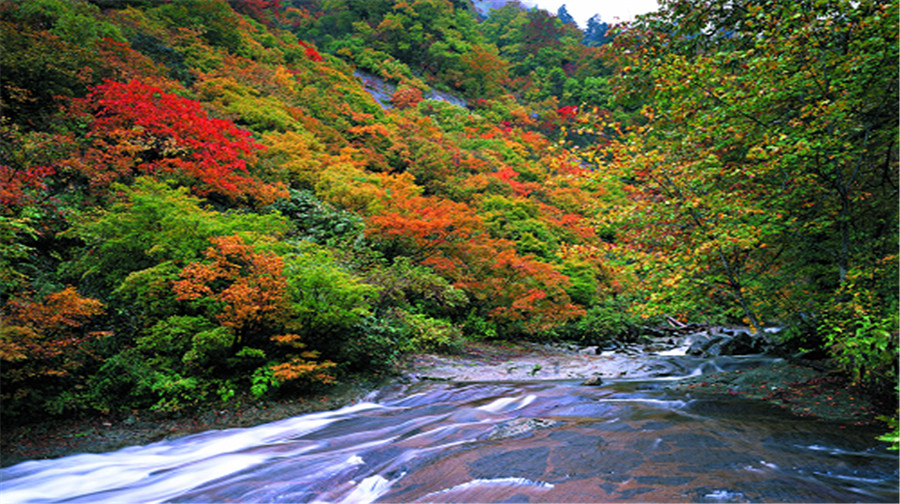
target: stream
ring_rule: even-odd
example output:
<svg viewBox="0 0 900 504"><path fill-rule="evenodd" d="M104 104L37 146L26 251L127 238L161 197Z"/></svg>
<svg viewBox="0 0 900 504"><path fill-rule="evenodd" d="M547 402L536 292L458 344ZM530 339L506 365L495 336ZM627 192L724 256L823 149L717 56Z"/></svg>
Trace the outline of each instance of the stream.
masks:
<svg viewBox="0 0 900 504"><path fill-rule="evenodd" d="M102 454L82 454L51 460L30 461L0 470L0 500L5 504L32 502L496 502L898 502L898 457L874 439L877 429L793 416L767 403L732 397L695 395L667 387L680 377L610 380L599 387L582 386L578 381L460 382L425 381L389 386L369 395L365 400L338 410L309 414L254 427L206 432ZM730 358L731 367L741 367L741 358ZM703 372L699 366L684 375Z"/></svg>

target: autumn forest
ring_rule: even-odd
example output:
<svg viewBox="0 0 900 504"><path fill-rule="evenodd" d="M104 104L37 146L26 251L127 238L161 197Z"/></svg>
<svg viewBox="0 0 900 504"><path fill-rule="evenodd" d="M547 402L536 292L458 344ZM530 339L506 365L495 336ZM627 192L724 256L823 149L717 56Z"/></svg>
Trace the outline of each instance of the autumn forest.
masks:
<svg viewBox="0 0 900 504"><path fill-rule="evenodd" d="M833 358L851 382L874 395L896 396L898 340L898 6L897 0L662 0L660 11L610 26L595 17L584 31L566 14L527 8L514 1L494 10L469 0L0 0L0 378L4 423L138 409L172 413L214 403L304 394L362 374L383 373L404 353L453 351L468 341L602 341L634 339L665 319L779 329L785 348Z"/></svg>

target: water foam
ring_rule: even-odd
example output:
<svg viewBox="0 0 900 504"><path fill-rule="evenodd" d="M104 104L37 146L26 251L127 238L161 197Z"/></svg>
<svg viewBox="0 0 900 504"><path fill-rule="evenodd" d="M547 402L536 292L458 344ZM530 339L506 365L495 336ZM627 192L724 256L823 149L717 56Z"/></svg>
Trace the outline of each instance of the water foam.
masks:
<svg viewBox="0 0 900 504"><path fill-rule="evenodd" d="M334 411L311 414L249 428L240 428L208 432L141 446L130 447L104 454L82 454L57 459L30 461L0 470L0 488L4 504L86 499L91 502L153 502L165 500L204 483L258 465L272 458L273 454L257 448L264 446L279 445L320 429L338 420L362 411L385 407L370 403L360 403ZM289 453L295 455L317 448L315 442L290 447ZM286 456L282 450L276 456Z"/></svg>
<svg viewBox="0 0 900 504"><path fill-rule="evenodd" d="M514 411L525 407L532 403L536 399L536 395L526 395L528 396L510 397L506 397L495 400L489 404L478 407L477 409L493 413L498 413Z"/></svg>
<svg viewBox="0 0 900 504"><path fill-rule="evenodd" d="M481 479L475 479L471 481L459 484L452 487L427 494L418 499L425 500L432 496L462 491L472 488L485 485L514 486L527 487L537 489L543 489L547 490L555 488L552 483L531 480L526 478L518 477L502 477L504 478Z"/></svg>

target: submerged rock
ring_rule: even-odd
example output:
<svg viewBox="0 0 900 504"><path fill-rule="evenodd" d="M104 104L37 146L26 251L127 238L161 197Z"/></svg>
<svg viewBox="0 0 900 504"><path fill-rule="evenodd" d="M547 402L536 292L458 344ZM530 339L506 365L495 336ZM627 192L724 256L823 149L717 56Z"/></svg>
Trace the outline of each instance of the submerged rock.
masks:
<svg viewBox="0 0 900 504"><path fill-rule="evenodd" d="M495 426L487 435L487 440L495 440L504 439L532 432L536 430L546 429L554 426L559 423L553 420L538 418L520 418L501 423Z"/></svg>

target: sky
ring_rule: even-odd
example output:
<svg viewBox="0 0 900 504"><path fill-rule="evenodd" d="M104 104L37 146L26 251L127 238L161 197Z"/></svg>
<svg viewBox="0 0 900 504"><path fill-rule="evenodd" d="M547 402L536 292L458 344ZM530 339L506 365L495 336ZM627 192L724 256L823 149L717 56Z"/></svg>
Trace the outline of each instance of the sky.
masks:
<svg viewBox="0 0 900 504"><path fill-rule="evenodd" d="M634 16L657 10L658 6L656 0L524 0L523 5L535 5L555 15L561 5L566 5L567 10L583 30L586 26L587 20L595 14L600 14L602 21L611 24L621 21L633 20Z"/></svg>

